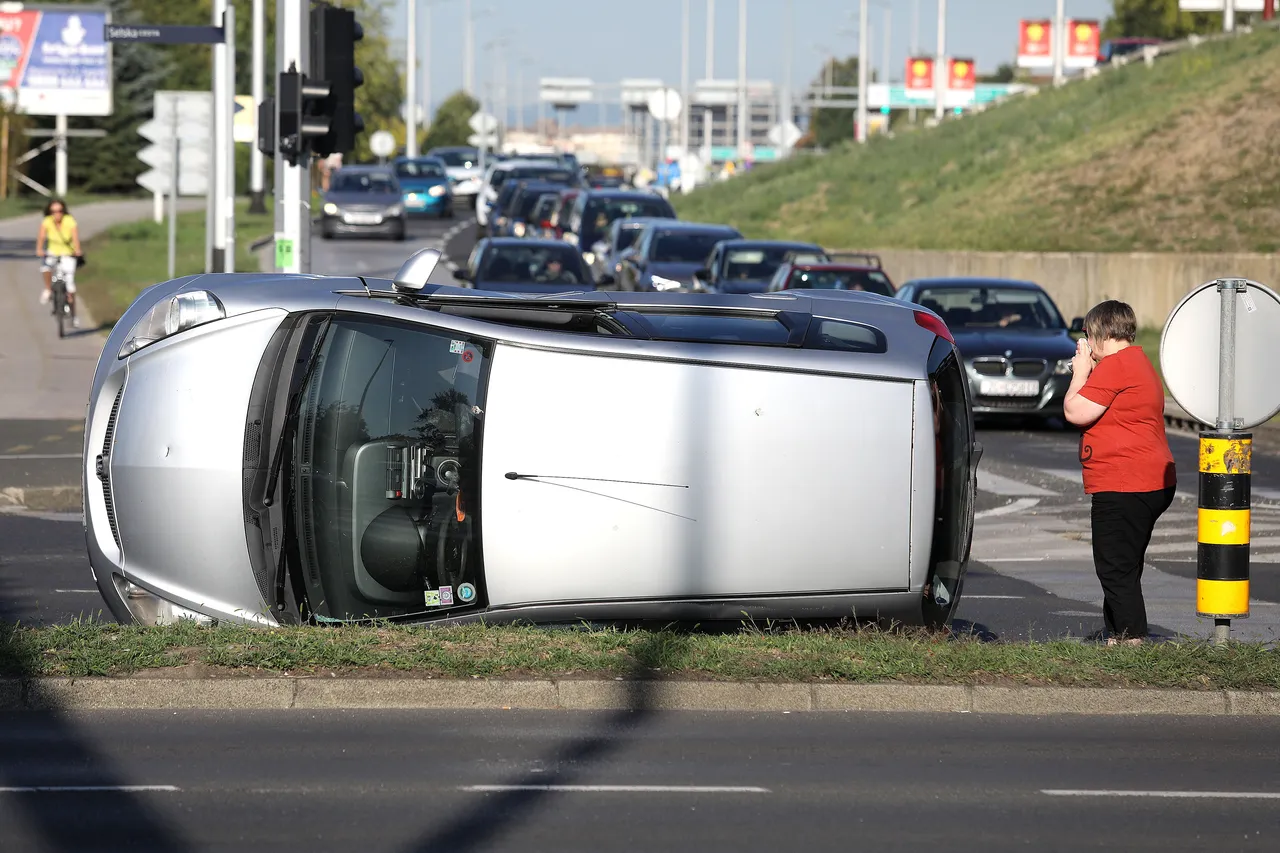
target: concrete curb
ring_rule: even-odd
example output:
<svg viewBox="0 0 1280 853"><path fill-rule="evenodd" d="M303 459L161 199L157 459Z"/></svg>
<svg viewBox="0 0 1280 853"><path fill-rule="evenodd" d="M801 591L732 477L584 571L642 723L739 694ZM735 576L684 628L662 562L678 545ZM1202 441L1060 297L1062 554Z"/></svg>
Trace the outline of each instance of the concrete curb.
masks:
<svg viewBox="0 0 1280 853"><path fill-rule="evenodd" d="M57 512L83 511L83 495L81 485L69 486L37 487L0 487L0 508L21 508L34 511Z"/></svg>
<svg viewBox="0 0 1280 853"><path fill-rule="evenodd" d="M273 677L161 678L84 678L0 679L0 710L28 710L295 709L474 709L766 711L835 711L1057 715L1280 716L1280 691L1206 691L1139 689L871 684L828 684L546 679L524 680L380 678Z"/></svg>

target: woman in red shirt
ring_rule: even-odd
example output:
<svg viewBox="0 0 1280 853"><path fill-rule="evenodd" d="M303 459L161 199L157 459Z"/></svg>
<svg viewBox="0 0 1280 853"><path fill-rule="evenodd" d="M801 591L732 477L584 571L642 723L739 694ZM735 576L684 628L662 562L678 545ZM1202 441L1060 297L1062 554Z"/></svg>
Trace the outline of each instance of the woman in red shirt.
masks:
<svg viewBox="0 0 1280 853"><path fill-rule="evenodd" d="M1131 306L1111 299L1091 308L1084 320L1086 339L1080 341L1072 364L1073 376L1064 401L1064 414L1068 422L1084 428L1079 448L1085 492L1092 496L1091 518L1094 564L1104 592L1104 620L1109 644L1142 642L1149 634L1141 583L1146 551L1156 522L1173 501L1177 477L1163 422L1165 399L1162 383L1142 349L1133 345L1138 328Z"/></svg>

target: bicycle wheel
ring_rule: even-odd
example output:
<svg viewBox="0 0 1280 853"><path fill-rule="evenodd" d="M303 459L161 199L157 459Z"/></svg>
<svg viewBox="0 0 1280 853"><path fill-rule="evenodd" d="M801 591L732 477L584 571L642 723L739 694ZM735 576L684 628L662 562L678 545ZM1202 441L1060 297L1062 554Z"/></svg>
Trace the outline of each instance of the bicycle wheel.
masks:
<svg viewBox="0 0 1280 853"><path fill-rule="evenodd" d="M55 282L54 287L54 312L57 324L58 334L59 338L64 338L66 334L66 299L65 288L61 282Z"/></svg>

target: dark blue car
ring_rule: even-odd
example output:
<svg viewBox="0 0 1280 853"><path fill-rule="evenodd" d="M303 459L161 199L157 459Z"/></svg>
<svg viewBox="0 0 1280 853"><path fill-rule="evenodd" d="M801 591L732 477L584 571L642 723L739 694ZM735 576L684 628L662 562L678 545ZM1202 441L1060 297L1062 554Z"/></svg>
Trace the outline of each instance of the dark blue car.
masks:
<svg viewBox="0 0 1280 853"><path fill-rule="evenodd" d="M455 270L454 277L475 289L511 293L561 293L591 291L597 289L592 274L577 249L562 241L544 238L493 237L480 240L472 251L466 267Z"/></svg>
<svg viewBox="0 0 1280 853"><path fill-rule="evenodd" d="M807 262L829 262L830 258L822 247L813 243L789 241L736 239L722 241L714 247L704 267L697 272L694 289L709 292L736 294L766 293L775 273L783 263L793 259L793 253L803 256Z"/></svg>

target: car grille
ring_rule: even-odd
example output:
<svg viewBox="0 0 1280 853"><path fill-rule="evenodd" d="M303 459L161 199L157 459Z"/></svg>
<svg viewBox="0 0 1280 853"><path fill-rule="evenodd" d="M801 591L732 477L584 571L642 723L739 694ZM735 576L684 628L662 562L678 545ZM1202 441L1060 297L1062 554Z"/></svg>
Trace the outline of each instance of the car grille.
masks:
<svg viewBox="0 0 1280 853"><path fill-rule="evenodd" d="M1016 377L1038 377L1044 372L1047 362L1043 359L1015 359L1012 364L1012 374Z"/></svg>
<svg viewBox="0 0 1280 853"><path fill-rule="evenodd" d="M108 472L115 429L124 389L122 385L116 396L107 423L102 450L97 467L97 474L102 484L104 500L109 526L117 547L121 547L121 543Z"/></svg>
<svg viewBox="0 0 1280 853"><path fill-rule="evenodd" d="M340 213L382 213L387 209L388 205L377 204L373 205L367 204L338 204Z"/></svg>
<svg viewBox="0 0 1280 853"><path fill-rule="evenodd" d="M1006 361L1002 358L980 358L972 360L973 369L979 374L987 376L1001 376L1005 375L1006 369Z"/></svg>

